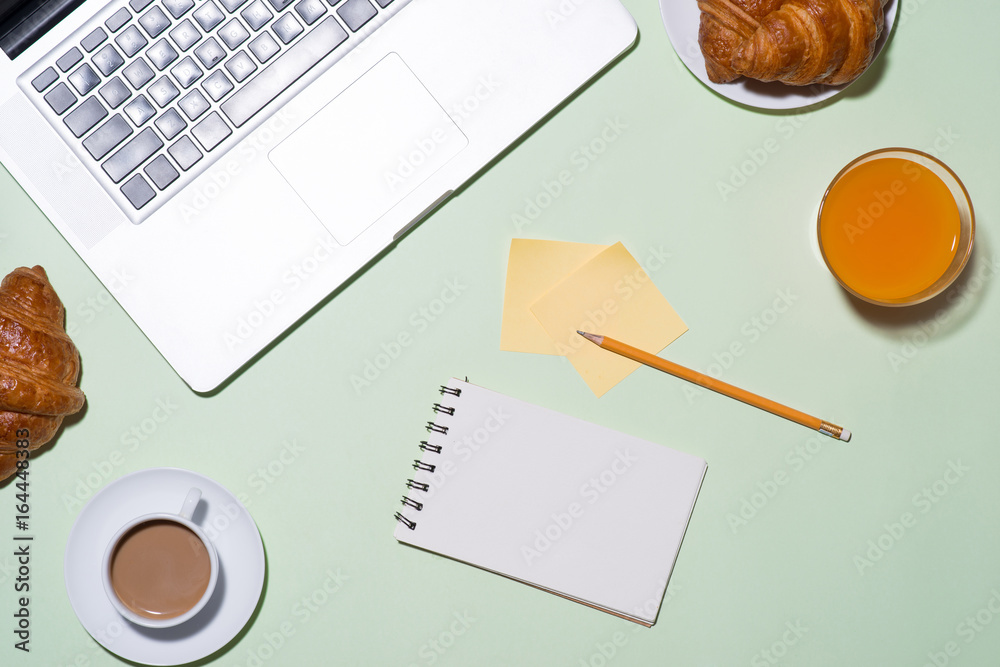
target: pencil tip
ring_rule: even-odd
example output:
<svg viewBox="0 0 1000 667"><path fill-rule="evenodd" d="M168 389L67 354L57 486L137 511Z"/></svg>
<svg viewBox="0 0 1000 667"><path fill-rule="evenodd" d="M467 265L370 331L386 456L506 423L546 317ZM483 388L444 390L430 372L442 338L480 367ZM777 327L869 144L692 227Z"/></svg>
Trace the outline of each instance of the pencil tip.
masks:
<svg viewBox="0 0 1000 667"><path fill-rule="evenodd" d="M585 332L578 330L577 329L577 333L582 336L586 337L588 334Z"/></svg>

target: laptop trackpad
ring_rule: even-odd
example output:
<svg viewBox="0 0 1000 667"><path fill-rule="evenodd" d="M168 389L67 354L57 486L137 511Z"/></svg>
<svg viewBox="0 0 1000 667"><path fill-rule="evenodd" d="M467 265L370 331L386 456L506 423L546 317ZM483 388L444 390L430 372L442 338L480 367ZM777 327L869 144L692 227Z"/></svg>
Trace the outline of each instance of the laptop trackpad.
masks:
<svg viewBox="0 0 1000 667"><path fill-rule="evenodd" d="M468 144L467 138L401 59L394 53L387 56L319 111L270 152L269 158L291 186L342 246L349 243L435 172Z"/></svg>

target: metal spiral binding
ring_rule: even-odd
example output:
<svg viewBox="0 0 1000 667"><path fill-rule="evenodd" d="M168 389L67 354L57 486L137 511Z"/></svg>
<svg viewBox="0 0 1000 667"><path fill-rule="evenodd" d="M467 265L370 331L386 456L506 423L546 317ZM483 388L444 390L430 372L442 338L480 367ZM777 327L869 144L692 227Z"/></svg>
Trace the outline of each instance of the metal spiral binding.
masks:
<svg viewBox="0 0 1000 667"><path fill-rule="evenodd" d="M448 435L449 427L428 421L425 428L428 432L444 435ZM436 469L435 465L424 462L416 458L413 463L413 468L418 471L433 473ZM447 406L436 402L433 406L434 412L450 416L454 416L456 409L452 406ZM425 441L420 441L419 448L423 451L441 454L442 446ZM407 496L403 496L401 501L403 505L410 507L417 511L422 511L424 504ZM425 492L429 490L429 484L409 479L406 484L407 488ZM395 519L411 530L416 528L416 522L404 516L399 512L395 512ZM441 385L439 390L442 395L447 394L456 397L460 397L461 389Z"/></svg>
<svg viewBox="0 0 1000 667"><path fill-rule="evenodd" d="M448 427L439 425L433 422L427 422L425 429L429 432L433 432L438 433L444 435L448 435Z"/></svg>

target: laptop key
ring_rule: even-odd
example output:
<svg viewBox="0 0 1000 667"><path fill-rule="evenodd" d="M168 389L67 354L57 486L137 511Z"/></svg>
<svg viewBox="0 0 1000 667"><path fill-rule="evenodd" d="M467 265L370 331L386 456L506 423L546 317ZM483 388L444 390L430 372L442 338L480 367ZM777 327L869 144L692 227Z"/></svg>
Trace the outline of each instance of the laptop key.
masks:
<svg viewBox="0 0 1000 667"><path fill-rule="evenodd" d="M163 147L163 143L152 128L147 127L123 146L102 164L102 168L113 182L118 183L122 180Z"/></svg>
<svg viewBox="0 0 1000 667"><path fill-rule="evenodd" d="M253 32L258 31L272 19L273 15L271 11L267 9L262 0L254 0L254 2L241 12L241 16Z"/></svg>
<svg viewBox="0 0 1000 667"><path fill-rule="evenodd" d="M175 66L171 69L171 73L182 88L187 89L197 81L203 74L202 70L198 66L192 58L189 56L183 59Z"/></svg>
<svg viewBox="0 0 1000 667"><path fill-rule="evenodd" d="M147 93L160 108L164 108L179 95L179 91L172 81L167 76L162 76L147 89Z"/></svg>
<svg viewBox="0 0 1000 667"><path fill-rule="evenodd" d="M116 76L99 89L99 93L109 107L115 109L129 99L132 93L120 78Z"/></svg>
<svg viewBox="0 0 1000 667"><path fill-rule="evenodd" d="M280 48L275 40L270 34L265 32L260 35L249 44L249 49L259 61L263 64L277 54Z"/></svg>
<svg viewBox="0 0 1000 667"><path fill-rule="evenodd" d="M131 20L132 16L128 9L123 7L117 11L105 21L105 25L111 33L115 33L127 24Z"/></svg>
<svg viewBox="0 0 1000 667"><path fill-rule="evenodd" d="M130 0L129 5L133 11L137 13L141 11L147 7L154 0Z"/></svg>
<svg viewBox="0 0 1000 667"><path fill-rule="evenodd" d="M170 37L180 50L181 52L185 52L200 40L201 34L189 19L184 19L180 24L169 32Z"/></svg>
<svg viewBox="0 0 1000 667"><path fill-rule="evenodd" d="M202 87L209 96L216 102L223 98L228 93L233 90L234 86L221 69L215 72L211 75L202 83Z"/></svg>
<svg viewBox="0 0 1000 667"><path fill-rule="evenodd" d="M206 70L211 69L225 58L226 52L218 43L213 36L195 49L195 54ZM220 35L225 41L225 37L220 30Z"/></svg>
<svg viewBox="0 0 1000 667"><path fill-rule="evenodd" d="M333 17L328 17L279 56L267 67L221 105L221 110L235 127L240 127L348 38L348 34Z"/></svg>
<svg viewBox="0 0 1000 667"><path fill-rule="evenodd" d="M144 86L153 79L155 75L152 69L145 60L140 57L125 68L122 73L134 89L138 90Z"/></svg>
<svg viewBox="0 0 1000 667"><path fill-rule="evenodd" d="M376 15L377 11L373 5L367 0L348 0L340 5L336 12L347 25L352 32L356 32L362 28L368 21Z"/></svg>
<svg viewBox="0 0 1000 667"><path fill-rule="evenodd" d="M385 8L390 4L391 4L393 0L376 0L376 1L379 5L381 8Z"/></svg>
<svg viewBox="0 0 1000 667"><path fill-rule="evenodd" d="M291 12L282 16L272 25L271 29L283 44L287 45L304 30Z"/></svg>
<svg viewBox="0 0 1000 667"><path fill-rule="evenodd" d="M302 0L295 5L295 10L307 25L311 25L326 13L326 6L319 0Z"/></svg>
<svg viewBox="0 0 1000 667"><path fill-rule="evenodd" d="M217 26L224 20L225 16L215 3L210 0L196 9L193 16L203 30L207 32L213 29Z"/></svg>
<svg viewBox="0 0 1000 667"><path fill-rule="evenodd" d="M169 148L168 152L174 159L183 171L187 171L189 169L202 159L203 155L194 143L188 136L184 136Z"/></svg>
<svg viewBox="0 0 1000 667"><path fill-rule="evenodd" d="M280 12L290 5L295 1L293 0L268 0L269 4L273 7L276 12Z"/></svg>
<svg viewBox="0 0 1000 667"><path fill-rule="evenodd" d="M245 52L241 50L228 61L225 66L235 81L239 83L243 81L253 73L257 69L257 65L253 61Z"/></svg>
<svg viewBox="0 0 1000 667"><path fill-rule="evenodd" d="M126 57L132 57L148 44L148 42L135 25L131 25L118 35L115 39L115 41Z"/></svg>
<svg viewBox="0 0 1000 667"><path fill-rule="evenodd" d="M133 130L126 120L119 114L114 114L110 119L83 141L83 145L95 160L100 160L121 143L126 138L132 134Z"/></svg>
<svg viewBox="0 0 1000 667"><path fill-rule="evenodd" d="M83 55L78 48L73 47L56 61L56 66L64 73L82 60Z"/></svg>
<svg viewBox="0 0 1000 667"><path fill-rule="evenodd" d="M124 107L124 111L129 118L136 127L140 127L156 114L155 109L145 96L140 94L136 99L130 102Z"/></svg>
<svg viewBox="0 0 1000 667"><path fill-rule="evenodd" d="M138 210L147 204L155 197L155 192L140 174L137 174L119 188L133 206Z"/></svg>
<svg viewBox="0 0 1000 667"><path fill-rule="evenodd" d="M65 83L61 82L43 97L57 115L61 115L77 101L76 97Z"/></svg>
<svg viewBox="0 0 1000 667"><path fill-rule="evenodd" d="M232 134L232 130L225 122L218 113L213 111L201 122L193 127L191 132L206 151L211 151L216 147L226 138Z"/></svg>
<svg viewBox="0 0 1000 667"><path fill-rule="evenodd" d="M84 63L72 73L68 77L69 82L73 85L79 95L85 95L95 88L100 82L100 77L93 70L88 63Z"/></svg>
<svg viewBox="0 0 1000 667"><path fill-rule="evenodd" d="M102 27L98 27L81 40L81 46L89 53L91 53L107 39L107 34Z"/></svg>
<svg viewBox="0 0 1000 667"><path fill-rule="evenodd" d="M150 38L156 38L165 30L169 27L170 21L159 6L155 6L139 18L139 22Z"/></svg>
<svg viewBox="0 0 1000 667"><path fill-rule="evenodd" d="M168 141L172 140L186 128L187 124L175 109L169 109L153 122L154 124L164 137Z"/></svg>
<svg viewBox="0 0 1000 667"><path fill-rule="evenodd" d="M241 44L249 38L249 33L246 29L237 19L234 19L218 30L218 35L230 50L234 50Z"/></svg>
<svg viewBox="0 0 1000 667"><path fill-rule="evenodd" d="M195 4L194 0L162 0L162 4L175 19L179 19L188 11L193 8Z"/></svg>
<svg viewBox="0 0 1000 667"><path fill-rule="evenodd" d="M59 75L52 67L48 67L33 79L31 83L36 92L42 93L45 90L57 80Z"/></svg>
<svg viewBox="0 0 1000 667"><path fill-rule="evenodd" d="M178 58L178 53L166 39L162 39L157 42L145 52L146 56L159 71L163 71L168 66Z"/></svg>
<svg viewBox="0 0 1000 667"><path fill-rule="evenodd" d="M109 76L120 67L124 64L124 60L112 44L108 44L93 56L93 62L105 77Z"/></svg>
<svg viewBox="0 0 1000 667"><path fill-rule="evenodd" d="M95 96L91 96L64 117L64 121L66 125L74 135L75 137L80 138L107 116L108 112Z"/></svg>
<svg viewBox="0 0 1000 667"><path fill-rule="evenodd" d="M144 168L144 172L157 188L162 191L178 178L179 174L165 155L161 154L155 158Z"/></svg>
<svg viewBox="0 0 1000 667"><path fill-rule="evenodd" d="M196 120L210 108L210 104L199 89L194 89L180 100L178 104L180 108L191 121Z"/></svg>

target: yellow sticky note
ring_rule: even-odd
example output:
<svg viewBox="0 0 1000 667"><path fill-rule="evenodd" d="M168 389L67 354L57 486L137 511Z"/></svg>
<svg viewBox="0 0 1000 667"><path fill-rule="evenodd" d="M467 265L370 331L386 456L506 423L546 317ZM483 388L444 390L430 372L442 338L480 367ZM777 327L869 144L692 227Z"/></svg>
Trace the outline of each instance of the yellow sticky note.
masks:
<svg viewBox="0 0 1000 667"><path fill-rule="evenodd" d="M635 259L620 242L593 257L542 296L531 306L531 310L559 351L567 357L597 396L601 396L641 365L600 348L577 334L577 330L608 336L655 354L686 331L687 327Z"/></svg>
<svg viewBox="0 0 1000 667"><path fill-rule="evenodd" d="M530 310L531 305L569 274L609 247L602 245L513 238L510 249L504 298L500 346L502 350L546 354L559 354L553 341Z"/></svg>

